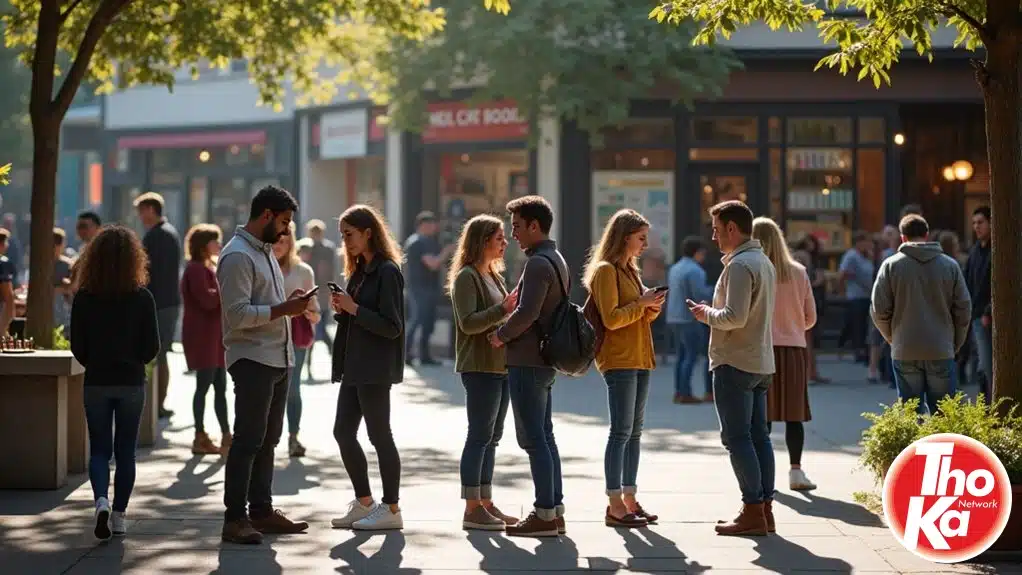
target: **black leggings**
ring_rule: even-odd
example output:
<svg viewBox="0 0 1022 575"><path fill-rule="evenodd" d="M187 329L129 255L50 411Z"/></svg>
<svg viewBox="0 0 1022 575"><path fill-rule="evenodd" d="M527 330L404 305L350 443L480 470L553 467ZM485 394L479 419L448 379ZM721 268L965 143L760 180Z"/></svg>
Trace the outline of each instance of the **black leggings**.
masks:
<svg viewBox="0 0 1022 575"><path fill-rule="evenodd" d="M363 419L365 420L369 439L376 451L383 485L383 504L398 504L401 469L400 457L393 439L390 422L390 397L391 385L385 384L350 385L341 384L334 427L334 435L339 447L343 464L351 480L357 498L372 496L368 475L368 466L365 454L357 439L357 433Z"/></svg>
<svg viewBox="0 0 1022 575"><path fill-rule="evenodd" d="M193 416L196 433L205 433L204 420L206 397L211 384L214 390L214 410L222 433L230 433L230 428L228 417L226 391L226 370L222 367L200 369L196 371L196 389L193 398Z"/></svg>
<svg viewBox="0 0 1022 575"><path fill-rule="evenodd" d="M802 422L785 422L785 441L788 452L791 465L801 465L801 458L804 446L805 438L804 427ZM772 421L768 426L772 430Z"/></svg>

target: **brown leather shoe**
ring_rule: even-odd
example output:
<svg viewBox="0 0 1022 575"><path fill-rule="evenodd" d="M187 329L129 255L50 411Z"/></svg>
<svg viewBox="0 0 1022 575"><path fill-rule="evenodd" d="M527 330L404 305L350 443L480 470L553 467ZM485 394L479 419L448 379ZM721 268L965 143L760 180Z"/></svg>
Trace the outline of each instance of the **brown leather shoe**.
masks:
<svg viewBox="0 0 1022 575"><path fill-rule="evenodd" d="M767 525L767 529L769 533L776 533L776 528L775 521L772 507L773 501L772 499L768 499L764 501L764 513Z"/></svg>
<svg viewBox="0 0 1022 575"><path fill-rule="evenodd" d="M225 522L222 529L222 540L226 542L241 544L260 544L263 538L262 534L253 527L248 518Z"/></svg>
<svg viewBox="0 0 1022 575"><path fill-rule="evenodd" d="M519 522L519 518L518 518L504 514L501 510L494 505L491 505L487 510L491 515L503 521L505 525L514 525Z"/></svg>
<svg viewBox="0 0 1022 575"><path fill-rule="evenodd" d="M304 532L308 529L309 525L307 522L296 522L289 519L279 509L275 509L270 515L258 518L252 516L251 523L255 529L264 534L292 534Z"/></svg>
<svg viewBox="0 0 1022 575"><path fill-rule="evenodd" d="M645 527L649 524L646 519L634 513L627 513L621 518L614 517L611 512L609 505L606 509L605 520L605 525L609 527L622 528L638 528Z"/></svg>
<svg viewBox="0 0 1022 575"><path fill-rule="evenodd" d="M535 537L558 537L558 529L554 520L543 520L533 511L526 519L512 526L506 526L506 536Z"/></svg>
<svg viewBox="0 0 1022 575"><path fill-rule="evenodd" d="M678 404L699 404L701 400L691 395L686 395L676 394L673 399L673 403Z"/></svg>
<svg viewBox="0 0 1022 575"><path fill-rule="evenodd" d="M205 455L207 454L216 455L220 453L220 449L204 431L200 433L196 433L192 445L192 453L196 455Z"/></svg>
<svg viewBox="0 0 1022 575"><path fill-rule="evenodd" d="M731 536L764 536L768 534L768 528L764 510L764 503L757 504L744 504L740 512L736 518L730 522L718 523L715 527L715 531L720 535Z"/></svg>
<svg viewBox="0 0 1022 575"><path fill-rule="evenodd" d="M554 522L557 527L558 533L560 535L566 534L566 524L563 516L559 516L555 518Z"/></svg>

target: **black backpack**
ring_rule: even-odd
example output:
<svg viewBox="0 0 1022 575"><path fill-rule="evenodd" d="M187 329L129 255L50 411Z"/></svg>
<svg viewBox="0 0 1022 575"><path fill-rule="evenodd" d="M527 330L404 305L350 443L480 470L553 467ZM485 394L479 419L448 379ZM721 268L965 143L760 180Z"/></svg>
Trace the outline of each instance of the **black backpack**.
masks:
<svg viewBox="0 0 1022 575"><path fill-rule="evenodd" d="M540 355L547 364L563 374L576 377L586 374L595 357L597 341L595 330L580 307L570 301L567 290L561 276L558 265L548 256L541 254L553 266L563 297L545 326L537 325L539 337Z"/></svg>

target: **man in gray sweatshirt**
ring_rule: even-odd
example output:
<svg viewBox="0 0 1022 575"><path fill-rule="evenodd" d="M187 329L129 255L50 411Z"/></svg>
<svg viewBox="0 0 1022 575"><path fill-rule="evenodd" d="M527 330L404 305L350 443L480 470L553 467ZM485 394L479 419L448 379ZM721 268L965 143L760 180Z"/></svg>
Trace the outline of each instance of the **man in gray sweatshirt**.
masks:
<svg viewBox="0 0 1022 575"><path fill-rule="evenodd" d="M873 287L871 313L874 323L884 338L891 346L895 381L900 399L919 398L921 413L925 404L931 414L935 412L939 400L956 391L956 366L954 357L966 340L971 316L971 303L963 272L955 260L944 254L939 243L926 241L930 230L923 216L912 214L904 217L898 226L903 241L897 253L883 262Z"/></svg>

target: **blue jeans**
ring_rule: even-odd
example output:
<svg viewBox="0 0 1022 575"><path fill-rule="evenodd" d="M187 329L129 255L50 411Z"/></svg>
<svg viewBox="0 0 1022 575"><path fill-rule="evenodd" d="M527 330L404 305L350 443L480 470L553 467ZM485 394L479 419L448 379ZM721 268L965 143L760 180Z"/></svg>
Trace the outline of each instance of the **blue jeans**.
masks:
<svg viewBox="0 0 1022 575"><path fill-rule="evenodd" d="M510 396L516 427L516 435L520 447L528 453L535 492L535 510L540 519L551 520L563 513L563 490L560 456L553 432L551 394L556 374L554 368L509 366L508 373Z"/></svg>
<svg viewBox="0 0 1022 575"><path fill-rule="evenodd" d="M108 496L110 477L109 461L113 456L117 462L114 483L113 511L125 512L134 485L136 473L135 454L141 417L145 400L145 386L85 386L84 391L84 405L90 444L89 476L95 499Z"/></svg>
<svg viewBox="0 0 1022 575"><path fill-rule="evenodd" d="M756 374L742 371L727 364L713 369L713 383L714 401L720 423L722 443L729 453L730 461L741 491L743 504L759 504L774 497L775 463L767 417L767 391L772 378L771 374Z"/></svg>
<svg viewBox="0 0 1022 575"><path fill-rule="evenodd" d="M410 316L406 328L406 358L412 357L412 351L415 341L416 332L422 333L419 340L419 361L432 359L429 346L429 342L435 327L440 296L438 291L434 289L418 287L411 287L409 291Z"/></svg>
<svg viewBox="0 0 1022 575"><path fill-rule="evenodd" d="M460 374L466 393L466 408L468 420L468 431L460 462L460 471L462 487L462 498L469 500L492 499L492 481L495 463L495 451L503 434L505 421L510 401L510 391L507 375L477 372L469 372Z"/></svg>
<svg viewBox="0 0 1022 575"><path fill-rule="evenodd" d="M604 464L607 495L634 494L637 488L636 483L641 450L640 445L649 387L650 370L623 370L609 370L603 374L608 388L608 401L610 420L610 430L605 452Z"/></svg>
<svg viewBox="0 0 1022 575"><path fill-rule="evenodd" d="M707 357L709 338L709 327L697 321L674 325L677 347L677 353L675 373L675 393L684 396L692 396L691 377L698 359ZM711 380L708 370L704 377L704 382L706 393L711 391Z"/></svg>
<svg viewBox="0 0 1022 575"><path fill-rule="evenodd" d="M918 412L923 413L927 408L930 414L936 413L938 401L955 392L956 384L957 367L953 358L944 360L920 361L894 360L893 365L894 376L897 387L899 399L906 400L917 397L920 401Z"/></svg>
<svg viewBox="0 0 1022 575"><path fill-rule="evenodd" d="M294 366L291 371L287 397L286 412L288 423L289 435L296 435L299 431L302 412L301 384L302 376L302 368L305 362L306 355L309 354L310 348L296 348L294 350Z"/></svg>
<svg viewBox="0 0 1022 575"><path fill-rule="evenodd" d="M991 401L991 394L993 382L992 365L992 332L990 327L983 326L981 318L972 319L972 330L976 352L979 364L979 369L985 374L986 386L982 390L988 403Z"/></svg>

